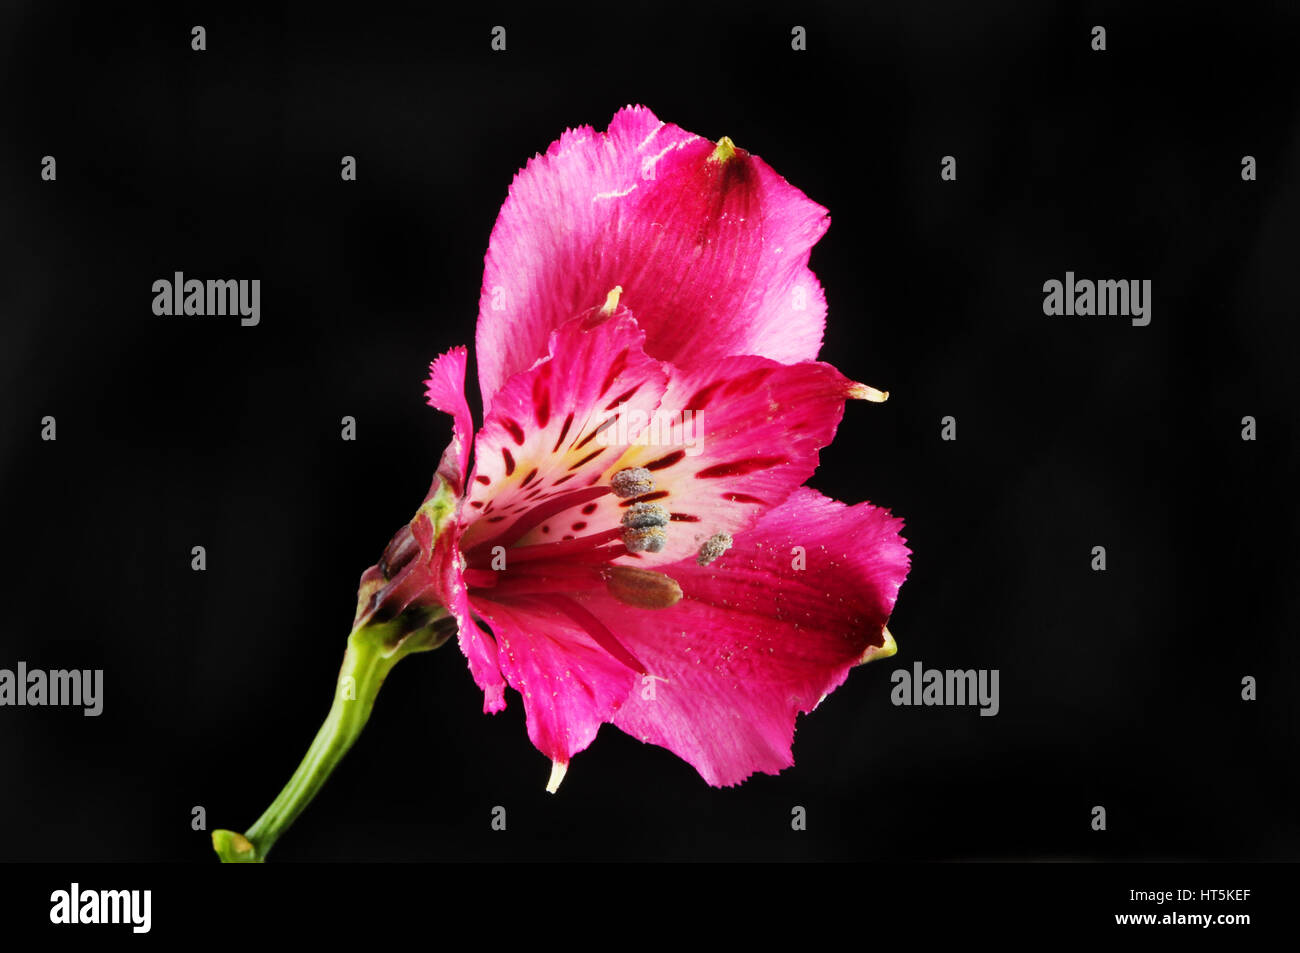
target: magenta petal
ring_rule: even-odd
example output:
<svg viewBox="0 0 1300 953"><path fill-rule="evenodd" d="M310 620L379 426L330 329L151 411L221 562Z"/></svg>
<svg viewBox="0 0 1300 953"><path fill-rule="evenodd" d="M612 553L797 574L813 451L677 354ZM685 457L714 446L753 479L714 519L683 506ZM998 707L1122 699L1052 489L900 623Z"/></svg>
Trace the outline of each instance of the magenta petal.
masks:
<svg viewBox="0 0 1300 953"><path fill-rule="evenodd" d="M458 643L469 664L472 676L485 695L484 713L493 713L505 707L504 692L505 682L498 664L497 645L490 635L482 631L473 620L460 552L461 528L454 516L438 534L423 507L410 524L410 533L419 549L419 557L401 571L422 586L421 598L434 600L456 619L458 626Z"/></svg>
<svg viewBox="0 0 1300 953"><path fill-rule="evenodd" d="M484 713L494 713L507 707L504 695L505 681L500 664L499 647L492 635L482 630L474 620L463 574L459 544L460 530L452 524L436 542L432 567L438 581L438 590L443 605L458 622L458 643L468 662L472 677L484 694Z"/></svg>
<svg viewBox="0 0 1300 953"><path fill-rule="evenodd" d="M411 522L409 530L420 551L420 558L402 569L401 581L406 589L419 589L422 598L435 598L458 622L458 644L467 659L473 678L485 694L484 711L490 713L503 709L505 681L497 664L497 647L492 637L477 627L470 610L460 553L462 531L459 511L441 534L436 534L428 516L422 511ZM453 432L451 441L445 450L429 493L429 499L437 492L441 478L458 497L464 490L469 461L473 422L464 393L468 349L462 346L451 349L431 363L426 386L426 397L429 405L453 416Z"/></svg>
<svg viewBox="0 0 1300 953"><path fill-rule="evenodd" d="M470 442L473 432L472 418L464 393L467 357L467 349L461 345L440 356L431 363L429 376L426 382L426 399L431 406L453 416L453 438L445 451L437 471L448 483L457 494L463 493L470 453Z"/></svg>
<svg viewBox="0 0 1300 953"><path fill-rule="evenodd" d="M501 390L475 441L474 473L459 513L459 524L439 539L434 549L441 600L459 621L461 645L477 684L485 691L486 710L504 708L502 673L514 683L529 676L519 645L533 644L521 635L497 630L496 619L508 625L513 617L506 609L482 613L494 630L491 636L475 624L466 595L461 554L498 545L511 546L527 527L547 522L547 515L607 494L608 473L622 450L596 440L598 426L611 415L607 407L617 401L652 413L666 387L666 372L640 350L644 336L631 316L627 312L591 326L575 319L551 335L551 356L516 376ZM566 630L575 628L566 615L546 607L544 617L562 619ZM579 643L600 652L599 644L583 633ZM539 641L542 651L558 652L550 642ZM603 656L616 668L627 668L607 653ZM547 753L558 746L549 734ZM455 548L444 551L444 537ZM543 716L530 714L530 725ZM551 540L567 535L557 530ZM512 644L517 658L508 657Z"/></svg>
<svg viewBox="0 0 1300 953"><path fill-rule="evenodd" d="M585 629L573 620L570 614L540 600L518 599L505 605L474 594L474 607L493 629L500 649L499 662L507 680L523 697L530 741L554 762L566 763L594 740L600 725L611 720L619 705L627 698L638 675L600 646Z"/></svg>
<svg viewBox="0 0 1300 953"><path fill-rule="evenodd" d="M720 532L738 535L753 525L765 511L779 505L814 473L820 450L831 442L855 385L829 364L811 361L787 366L764 357L727 357L707 367L673 371L653 425L642 429L619 459L620 467L645 467L651 472L655 489L643 499L662 505L672 515L663 551L624 558L624 563L646 567L670 564L695 555L706 540ZM561 527L581 518L594 528L616 526L632 501L608 496L585 508L574 507L553 520ZM536 530L524 537L524 544L539 544L547 539Z"/></svg>
<svg viewBox="0 0 1300 953"><path fill-rule="evenodd" d="M633 692L614 716L614 725L636 738L666 747L696 767L707 783L720 786L738 783L754 772L776 773L793 763L791 749L796 715L813 709L824 695L839 686L870 649L884 645L884 628L909 565L909 552L898 532L903 522L871 504L847 506L802 487L735 544L731 551L706 568L687 561L665 569L680 583L685 597L668 610L632 611L602 593L581 596L584 605L607 623L625 647L648 666L654 681L653 697L643 688ZM807 567L798 570L796 547L802 547Z"/></svg>
<svg viewBox="0 0 1300 953"><path fill-rule="evenodd" d="M732 354L759 354L786 363L815 358L820 346L826 306L819 283L807 266L810 249L828 227L827 213L756 157L741 150L715 157L715 144L660 121L645 107L628 107L616 114L604 134L585 127L569 131L516 176L491 236L481 295L477 340L480 381L485 407L505 380L545 354L549 333L574 315L601 304L612 287L621 286L625 302L647 333L647 354L685 368Z"/></svg>
<svg viewBox="0 0 1300 953"><path fill-rule="evenodd" d="M614 420L620 408L636 410L648 417L657 408L667 383L667 372L642 352L644 334L627 312L591 326L581 320L572 320L553 333L548 350L551 356L512 378L498 393L475 442L474 478L470 482L464 512L466 550L478 546L513 543L527 526L540 541L555 541L568 533L572 519L562 524L541 516L563 511L566 499L576 508L603 494L624 447L609 443L606 424Z"/></svg>

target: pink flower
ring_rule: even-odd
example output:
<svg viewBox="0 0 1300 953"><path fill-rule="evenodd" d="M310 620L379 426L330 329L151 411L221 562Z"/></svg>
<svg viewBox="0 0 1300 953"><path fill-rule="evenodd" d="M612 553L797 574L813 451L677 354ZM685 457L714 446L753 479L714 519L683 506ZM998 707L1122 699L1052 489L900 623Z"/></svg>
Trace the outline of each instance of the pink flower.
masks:
<svg viewBox="0 0 1300 953"><path fill-rule="evenodd" d="M724 139L716 144L666 124L641 107L620 110L605 133L571 129L517 176L491 235L476 339L485 422L475 435L464 392L467 352L458 347L432 362L427 401L453 418L453 435L425 503L362 579L355 627L445 607L459 625L459 643L490 713L505 708L507 684L523 697L530 739L553 763L551 791L605 723L677 753L713 785L734 785L756 771L775 773L790 765L795 718L841 684L853 666L895 651L886 624L909 565L899 520L869 503L847 506L803 486L841 420L846 398L885 398L817 360L827 308L807 257L829 223L825 212L761 161Z"/></svg>

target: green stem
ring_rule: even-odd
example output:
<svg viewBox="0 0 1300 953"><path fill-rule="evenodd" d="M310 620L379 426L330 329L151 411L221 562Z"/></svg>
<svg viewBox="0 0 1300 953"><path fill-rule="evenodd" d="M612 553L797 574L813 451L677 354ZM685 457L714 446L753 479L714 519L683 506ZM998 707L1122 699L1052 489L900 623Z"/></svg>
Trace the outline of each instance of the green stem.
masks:
<svg viewBox="0 0 1300 953"><path fill-rule="evenodd" d="M406 655L435 648L446 638L446 628L437 624L447 615L442 611L428 626L399 638L393 625L368 626L352 631L339 676L331 709L300 765L275 800L243 835L227 830L213 830L213 846L223 863L263 863L273 846L313 799L361 733L371 714L378 691L389 671Z"/></svg>

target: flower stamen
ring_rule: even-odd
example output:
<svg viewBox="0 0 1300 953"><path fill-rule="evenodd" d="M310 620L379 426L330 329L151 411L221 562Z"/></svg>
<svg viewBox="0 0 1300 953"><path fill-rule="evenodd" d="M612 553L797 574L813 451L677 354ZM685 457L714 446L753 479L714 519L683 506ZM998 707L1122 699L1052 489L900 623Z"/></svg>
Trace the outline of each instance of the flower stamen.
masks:
<svg viewBox="0 0 1300 953"><path fill-rule="evenodd" d="M625 499L640 496L653 490L654 486L653 478L649 470L640 467L622 469L613 475L611 482L611 488L615 495Z"/></svg>
<svg viewBox="0 0 1300 953"><path fill-rule="evenodd" d="M627 528L623 530L622 538L627 550L632 553L641 552L657 553L662 551L667 541L666 531L659 527L648 527L644 528Z"/></svg>
<svg viewBox="0 0 1300 953"><path fill-rule="evenodd" d="M667 509L658 503L648 502L636 502L623 515L621 521L624 527L633 528L666 527L670 521L670 515Z"/></svg>
<svg viewBox="0 0 1300 953"><path fill-rule="evenodd" d="M651 502L638 502L632 504L624 514L621 521L625 528L622 535L623 540L629 552L640 552L644 551L655 553L662 551L667 541L666 530L671 518L667 509L659 504Z"/></svg>
<svg viewBox="0 0 1300 953"><path fill-rule="evenodd" d="M615 565L606 572L606 589L617 600L632 607L650 609L666 608L676 604L682 597L682 590L676 580L665 574L653 571Z"/></svg>

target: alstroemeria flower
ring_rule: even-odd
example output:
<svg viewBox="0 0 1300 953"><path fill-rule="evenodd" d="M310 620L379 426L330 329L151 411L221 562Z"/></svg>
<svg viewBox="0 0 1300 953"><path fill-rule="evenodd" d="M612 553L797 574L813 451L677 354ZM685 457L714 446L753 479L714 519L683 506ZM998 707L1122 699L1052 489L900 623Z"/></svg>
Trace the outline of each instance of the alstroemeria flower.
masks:
<svg viewBox="0 0 1300 953"><path fill-rule="evenodd" d="M846 398L884 399L818 360L826 303L807 256L828 225L827 212L730 140L711 142L659 121L643 107L616 114L607 132L570 130L517 176L493 232L487 257L477 335L479 378L486 418L475 435L464 392L467 351L458 347L433 362L427 388L428 403L452 416L453 436L425 504L362 579L356 627L443 606L458 622L460 645L490 713L505 708L507 685L521 695L531 741L553 762L550 790L605 723L677 753L714 786L789 767L795 719L843 682L852 666L895 651L886 624L909 565L899 520L869 503L847 506L803 487L840 422Z"/></svg>

